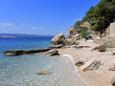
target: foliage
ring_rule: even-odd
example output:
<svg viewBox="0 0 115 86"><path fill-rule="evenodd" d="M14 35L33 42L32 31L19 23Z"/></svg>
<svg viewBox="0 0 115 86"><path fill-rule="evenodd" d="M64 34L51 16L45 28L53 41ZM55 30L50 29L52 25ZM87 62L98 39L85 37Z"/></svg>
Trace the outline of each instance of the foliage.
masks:
<svg viewBox="0 0 115 86"><path fill-rule="evenodd" d="M101 0L95 7L91 7L86 14L86 16L84 16L84 17L81 21L77 21L75 25L75 26L79 26L82 22L88 21L91 25L91 30L97 31L98 32L103 33L110 24L111 23L115 21L115 0Z"/></svg>
<svg viewBox="0 0 115 86"><path fill-rule="evenodd" d="M88 28L87 28L83 27L85 28L80 28L80 32L79 32L82 38L88 39L92 36L90 36L90 31L89 33Z"/></svg>

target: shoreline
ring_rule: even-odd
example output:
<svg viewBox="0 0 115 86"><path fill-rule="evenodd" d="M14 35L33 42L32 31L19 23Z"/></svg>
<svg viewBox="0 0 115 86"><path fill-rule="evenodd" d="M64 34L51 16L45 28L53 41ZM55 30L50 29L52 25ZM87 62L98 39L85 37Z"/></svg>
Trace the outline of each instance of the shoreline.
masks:
<svg viewBox="0 0 115 86"><path fill-rule="evenodd" d="M96 46L98 46L94 43L85 42L83 43L79 43L81 44L77 46L86 45L91 46L88 48L81 48L79 49L71 47L73 48L64 48L56 49L59 51L60 55L65 56L69 56L69 59L72 63L73 61L73 65L77 71L76 72L78 71L80 76L84 82L85 82L91 86L112 86L111 84L111 80L112 78L115 74L115 72L113 71L108 70L111 68L112 65L113 67L115 60L114 56L115 58L114 54L113 56L111 50L107 50L106 52L99 52L96 50L92 51L92 49ZM88 70L84 72L83 69L83 68L87 67L87 63L89 66L91 62L93 62L94 61L100 61L101 63L101 64L98 69L94 70ZM78 61L80 61L78 60L83 61L86 63L80 67L76 66L74 63L76 63Z"/></svg>
<svg viewBox="0 0 115 86"><path fill-rule="evenodd" d="M73 70L81 81L84 85L85 86L89 86L91 85L87 85L89 84L85 82L80 75L79 71L78 70L75 65L75 61L73 57L69 54L63 54L59 56L66 57L66 59L67 59L71 62L71 66Z"/></svg>
<svg viewBox="0 0 115 86"><path fill-rule="evenodd" d="M107 52L98 52L97 50L93 50L92 52L92 49L96 46L98 45L93 42L95 41L88 41L80 40L79 43L80 41L79 45L70 45L67 47L57 48L57 45L56 47L51 49L52 50L57 50L59 52L60 58L61 56L65 58L64 60L66 61L67 60L69 65L68 66L72 69L69 69L73 71L73 75L75 75L76 79L76 83L83 84L78 86L90 86L88 85L93 86L111 86L111 80L112 78L115 74L115 72L113 71L109 71L109 69L110 67L115 65L114 63L115 61L114 55L112 55L112 51L110 50L105 51ZM84 72L83 69L84 67L88 67L87 66L86 64L90 65L91 61L94 61L97 60L101 62L103 64L101 65L100 65L98 69L94 70L89 70ZM83 61L86 63L83 66L79 67L74 64L78 61L80 61L78 60ZM41 52L38 54L45 54L45 56L47 52ZM87 47L80 47L82 46L89 46ZM59 45L58 47L60 47Z"/></svg>

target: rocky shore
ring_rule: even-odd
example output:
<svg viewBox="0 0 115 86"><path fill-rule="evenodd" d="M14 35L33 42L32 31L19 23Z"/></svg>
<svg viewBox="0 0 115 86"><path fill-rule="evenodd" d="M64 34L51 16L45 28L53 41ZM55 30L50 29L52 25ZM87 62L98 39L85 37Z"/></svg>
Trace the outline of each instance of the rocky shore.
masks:
<svg viewBox="0 0 115 86"><path fill-rule="evenodd" d="M68 32L69 34L66 38L63 33L58 34L54 37L52 38L51 42L53 45L48 48L44 49L33 50L27 51L22 50L12 51L5 51L4 54L8 56L15 56L27 54L31 54L43 52L48 56L55 56L59 55L62 56L65 54L71 55L74 60L74 65L78 71L79 73L79 78L81 78L83 82L87 82L87 85L90 86L115 86L115 50L115 37L114 39L115 32L113 33L114 30L112 29L115 29L115 27L111 27L115 25L115 23L112 23L105 33L106 35L101 38L97 36L93 37L94 34L93 34L87 38L82 38L79 33L79 32L74 29L75 28L70 28ZM40 73L41 75L43 74L41 73Z"/></svg>
<svg viewBox="0 0 115 86"><path fill-rule="evenodd" d="M106 30L103 37L99 37L99 35L93 34L91 34L92 37L88 36L90 37L87 39L85 37L85 39L80 36L79 32L74 29L75 28L70 28L68 32L69 32L69 34L66 38L63 33L61 33L57 35L51 40L54 45L62 44L63 46L62 48L58 49L60 55L66 54L71 55L74 60L74 65L75 63L76 68L79 72L80 76L84 82L87 82L88 86L115 86L115 52L115 40L114 36L115 34L115 30L114 32L115 27L113 27L115 24L115 23L111 23L109 27Z"/></svg>
<svg viewBox="0 0 115 86"><path fill-rule="evenodd" d="M67 54L71 55L73 58L75 63L74 63L76 67L76 68L79 72L82 79L86 82L87 82L88 86L112 86L111 81L115 74L114 65L115 67L115 59L113 53L114 50L112 50L112 51L108 49L106 52L100 52L96 50L97 51L92 51L92 48L94 48L96 44L94 44L94 43L90 41L91 42L87 41L88 42L83 41L80 43L81 45L84 44L82 45L86 44L91 47L89 48L82 48L78 49L74 48L68 48L58 49L60 53L60 55Z"/></svg>

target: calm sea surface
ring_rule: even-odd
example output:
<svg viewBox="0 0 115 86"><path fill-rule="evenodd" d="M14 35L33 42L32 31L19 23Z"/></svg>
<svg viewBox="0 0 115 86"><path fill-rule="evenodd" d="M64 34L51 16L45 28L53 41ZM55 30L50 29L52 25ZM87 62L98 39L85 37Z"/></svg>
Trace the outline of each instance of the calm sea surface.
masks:
<svg viewBox="0 0 115 86"><path fill-rule="evenodd" d="M18 56L14 57L5 57L2 53L6 50L23 49L27 50L34 49L44 48L49 46L50 45L49 38L27 38L29 39L23 38L19 38L9 39L7 38L3 39L4 38L0 39L0 86L78 86L84 86L84 85L80 83L79 75L77 75L74 69L70 60L65 57L57 57L59 56L53 57L47 57L43 55L39 54L27 55ZM50 73L47 75L39 75L37 74L44 71Z"/></svg>

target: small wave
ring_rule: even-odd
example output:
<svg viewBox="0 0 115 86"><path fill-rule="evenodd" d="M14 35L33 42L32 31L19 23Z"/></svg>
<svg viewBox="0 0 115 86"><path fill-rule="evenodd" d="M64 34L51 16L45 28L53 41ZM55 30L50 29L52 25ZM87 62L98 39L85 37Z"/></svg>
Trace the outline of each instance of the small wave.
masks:
<svg viewBox="0 0 115 86"><path fill-rule="evenodd" d="M73 57L69 54L62 54L62 57L66 57L66 61L68 59L70 63L71 61L71 66L74 72L76 73L77 77L79 77L79 78L84 84L84 86L89 86L81 77L75 65L75 61Z"/></svg>
<svg viewBox="0 0 115 86"><path fill-rule="evenodd" d="M67 54L62 54L62 57L66 57L65 60L69 63L71 64L72 70L77 72L76 68L75 67L75 63L74 59L71 55Z"/></svg>

